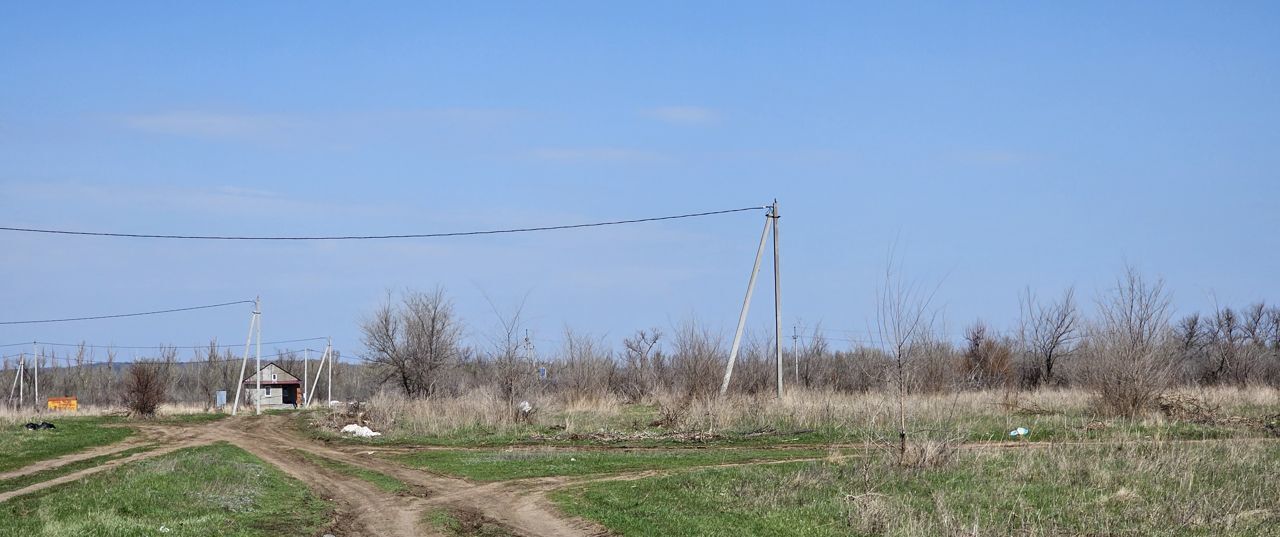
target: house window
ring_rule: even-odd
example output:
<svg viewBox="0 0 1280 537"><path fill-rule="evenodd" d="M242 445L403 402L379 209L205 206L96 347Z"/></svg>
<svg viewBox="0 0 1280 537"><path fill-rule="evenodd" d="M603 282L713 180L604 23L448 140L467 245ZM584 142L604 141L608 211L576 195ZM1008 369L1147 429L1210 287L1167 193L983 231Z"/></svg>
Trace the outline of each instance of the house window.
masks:
<svg viewBox="0 0 1280 537"><path fill-rule="evenodd" d="M265 393L266 396L271 396L271 388L269 387L267 387Z"/></svg>
<svg viewBox="0 0 1280 537"><path fill-rule="evenodd" d="M277 374L273 373L271 376L272 380L275 381L277 380Z"/></svg>

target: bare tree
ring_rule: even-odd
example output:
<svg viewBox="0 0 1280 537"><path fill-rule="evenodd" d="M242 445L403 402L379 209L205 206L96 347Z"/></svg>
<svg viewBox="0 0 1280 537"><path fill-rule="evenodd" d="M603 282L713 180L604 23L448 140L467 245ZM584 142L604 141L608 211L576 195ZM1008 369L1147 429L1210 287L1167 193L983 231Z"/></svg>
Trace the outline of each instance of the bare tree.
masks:
<svg viewBox="0 0 1280 537"><path fill-rule="evenodd" d="M406 291L397 305L390 296L362 326L363 341L368 352L364 360L387 370L386 378L394 378L409 397L426 397L435 393L439 387L443 370L459 362L464 351L461 345L462 324L454 312L452 303L441 288L436 288L432 293Z"/></svg>
<svg viewBox="0 0 1280 537"><path fill-rule="evenodd" d="M169 380L167 376L170 369L165 363L154 361L137 361L130 365L125 376L124 391L124 401L125 405L135 417L146 418L152 418L161 404L168 400L167 395Z"/></svg>
<svg viewBox="0 0 1280 537"><path fill-rule="evenodd" d="M981 389L1003 386L1009 383L1013 351L1008 343L989 334L986 325L978 320L967 331L965 336L967 345L962 362L962 371L968 384L973 387Z"/></svg>
<svg viewBox="0 0 1280 537"><path fill-rule="evenodd" d="M1070 354L1078 337L1079 316L1074 297L1074 287L1067 287L1060 300L1046 304L1040 303L1028 287L1020 299L1021 315L1020 340L1025 352L1029 353L1041 366L1039 381L1046 384L1053 384L1059 381L1054 370L1061 360Z"/></svg>
<svg viewBox="0 0 1280 537"><path fill-rule="evenodd" d="M1133 416L1139 413L1169 384L1174 362L1166 358L1170 301L1164 289L1164 280L1147 281L1135 268L1127 267L1124 275L1117 280L1116 287L1099 301L1099 318L1090 330L1090 362L1089 383L1097 394L1100 410L1107 414Z"/></svg>
<svg viewBox="0 0 1280 537"><path fill-rule="evenodd" d="M903 283L901 274L896 271L891 255L882 285L876 292L877 308L876 329L881 349L889 359L892 370L890 374L897 401L898 443L899 464L905 464L907 456L907 421L905 404L912 366L924 355L925 346L931 341L935 314L931 312L931 302L936 289L928 293L924 292L916 285Z"/></svg>
<svg viewBox="0 0 1280 537"><path fill-rule="evenodd" d="M564 347L560 358L557 385L568 392L573 397L591 400L606 397L617 370L617 366L612 354L601 341L588 337L581 336L566 328L564 338Z"/></svg>
<svg viewBox="0 0 1280 537"><path fill-rule="evenodd" d="M662 336L660 329L654 328L649 330L638 330L632 337L624 339L624 364L620 377L619 388L622 394L634 402L653 394L661 381L666 359L657 347Z"/></svg>

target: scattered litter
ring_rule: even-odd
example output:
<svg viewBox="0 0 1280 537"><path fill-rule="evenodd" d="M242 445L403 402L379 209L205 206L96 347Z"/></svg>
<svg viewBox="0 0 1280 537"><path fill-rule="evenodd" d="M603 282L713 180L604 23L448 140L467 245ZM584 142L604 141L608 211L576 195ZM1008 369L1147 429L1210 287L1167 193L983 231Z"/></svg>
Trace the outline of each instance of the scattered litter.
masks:
<svg viewBox="0 0 1280 537"><path fill-rule="evenodd" d="M171 531L171 529L163 525L161 525L158 531L161 533L167 533Z"/></svg>
<svg viewBox="0 0 1280 537"><path fill-rule="evenodd" d="M1030 431L1023 427L1019 427L1008 433L1010 437L1018 438L1022 438L1028 435Z"/></svg>
<svg viewBox="0 0 1280 537"><path fill-rule="evenodd" d="M533 408L530 402L526 400L520 402L517 406L518 410L523 413L529 413Z"/></svg>
<svg viewBox="0 0 1280 537"><path fill-rule="evenodd" d="M25 428L29 430L42 430L57 429L53 424L46 421L43 421L39 423L32 423L30 422L25 424Z"/></svg>
<svg viewBox="0 0 1280 537"><path fill-rule="evenodd" d="M349 424L342 428L341 432L353 435L359 437L370 437L381 436L381 433L374 431L368 427L355 424Z"/></svg>

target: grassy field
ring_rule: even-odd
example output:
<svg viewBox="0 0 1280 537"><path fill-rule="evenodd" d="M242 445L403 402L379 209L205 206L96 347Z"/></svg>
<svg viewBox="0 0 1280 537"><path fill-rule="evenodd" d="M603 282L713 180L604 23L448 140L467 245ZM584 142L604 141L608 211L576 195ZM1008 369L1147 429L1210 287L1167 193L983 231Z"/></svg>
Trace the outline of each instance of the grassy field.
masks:
<svg viewBox="0 0 1280 537"><path fill-rule="evenodd" d="M310 493L305 486L249 454L226 443L180 450L166 455L131 464L0 504L0 535L65 537L91 535L112 537L166 535L189 536L215 535L241 537L313 536L329 519L329 505Z"/></svg>
<svg viewBox="0 0 1280 537"><path fill-rule="evenodd" d="M865 442L896 437L895 402L889 393L849 394L805 391L783 398L739 396L721 400L660 400L642 404L627 404L611 399L582 402L549 400L529 422L515 422L490 399L480 396L437 400L376 399L365 416L371 427L385 435L370 439L354 439L336 434L343 416L309 415L321 425L311 428L313 436L327 441L371 445L456 447L575 446L639 447L815 445ZM1029 393L993 391L911 396L906 407L912 429L933 431L963 442L995 442L1008 440L1007 432L1019 426L1028 428L1034 441L1161 440L1256 438L1268 435L1260 427L1244 425L1280 412L1280 392L1267 388L1225 389L1194 393L1216 407L1220 416L1246 419L1213 423L1181 421L1153 412L1134 419L1111 419L1098 416L1091 407L1091 395L1077 390L1047 390Z"/></svg>
<svg viewBox="0 0 1280 537"><path fill-rule="evenodd" d="M121 418L95 416L58 418L46 416L45 418L55 424L56 429L32 431L23 428L22 424L16 422L5 425L0 430L0 472L17 469L37 461L62 456L89 448L118 442L134 434L133 430L123 426Z"/></svg>
<svg viewBox="0 0 1280 537"><path fill-rule="evenodd" d="M574 476L654 470L665 470L756 461L765 461L824 457L828 451L813 449L718 449L634 450L430 450L392 457L405 465L482 481L491 481L554 476Z"/></svg>
<svg viewBox="0 0 1280 537"><path fill-rule="evenodd" d="M902 469L877 452L838 463L815 462L700 470L635 481L604 481L562 490L553 496L566 512L592 519L625 536L856 535L1280 535L1280 444L1269 442L1152 445L1068 446L1041 449L991 450L962 453L945 466L928 469Z"/></svg>
<svg viewBox="0 0 1280 537"><path fill-rule="evenodd" d="M300 450L293 450L294 453L312 463L348 476L358 478L373 484L383 490L393 493L406 493L410 491L409 486L400 480L388 475L310 453Z"/></svg>

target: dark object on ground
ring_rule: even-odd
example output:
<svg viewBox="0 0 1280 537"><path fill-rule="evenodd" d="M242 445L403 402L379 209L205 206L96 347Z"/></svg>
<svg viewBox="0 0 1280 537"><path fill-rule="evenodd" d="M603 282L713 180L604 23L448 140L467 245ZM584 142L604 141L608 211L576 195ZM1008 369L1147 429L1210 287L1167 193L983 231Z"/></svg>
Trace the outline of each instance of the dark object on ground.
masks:
<svg viewBox="0 0 1280 537"><path fill-rule="evenodd" d="M38 423L26 423L25 428L29 430L42 430L53 429L57 428L53 424L45 421Z"/></svg>

